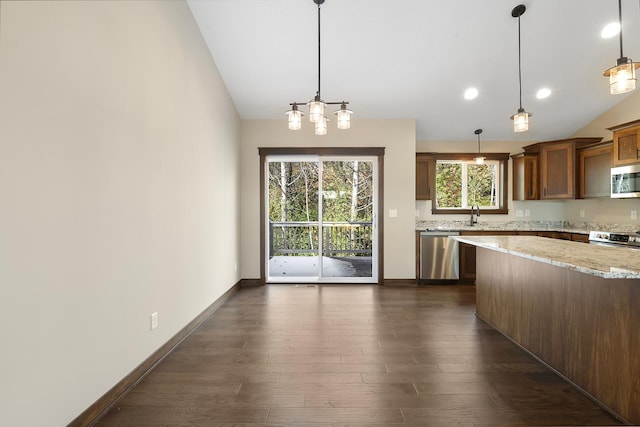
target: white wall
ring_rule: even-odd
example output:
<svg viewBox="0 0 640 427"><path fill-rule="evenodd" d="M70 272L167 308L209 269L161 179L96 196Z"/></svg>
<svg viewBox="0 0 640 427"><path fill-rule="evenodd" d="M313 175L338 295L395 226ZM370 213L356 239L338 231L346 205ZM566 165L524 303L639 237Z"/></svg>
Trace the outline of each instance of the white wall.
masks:
<svg viewBox="0 0 640 427"><path fill-rule="evenodd" d="M187 6L184 2L114 1L1 2L0 71L0 323L0 426L61 426L71 421L239 280L233 264L239 262L239 118ZM150 332L150 313L159 312L159 328Z"/></svg>
<svg viewBox="0 0 640 427"><path fill-rule="evenodd" d="M301 131L289 131L283 115L283 120L242 120L241 176L242 193L241 200L241 243L243 259L242 277L248 279L259 278L260 268L259 197L260 193L259 178L259 160L258 147L385 147L384 168L384 275L386 279L400 279L415 278L415 256L414 241L415 219L414 215L415 183L415 122L411 120L367 120L354 118L350 130L340 130L330 126L327 136L314 136L312 126L305 122ZM399 217L389 218L388 213L390 209L396 209Z"/></svg>

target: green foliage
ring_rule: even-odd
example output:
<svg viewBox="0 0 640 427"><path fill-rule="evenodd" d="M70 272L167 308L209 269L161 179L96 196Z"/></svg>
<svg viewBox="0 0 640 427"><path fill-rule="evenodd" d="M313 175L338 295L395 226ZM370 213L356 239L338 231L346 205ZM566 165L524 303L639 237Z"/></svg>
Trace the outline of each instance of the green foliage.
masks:
<svg viewBox="0 0 640 427"><path fill-rule="evenodd" d="M373 161L325 161L321 163L315 162L268 162L268 209L270 222L275 223L315 222L319 221L319 167L322 166L322 200L323 222L371 222L373 218ZM271 254L281 253L313 256L318 247L318 225L293 224L286 226L275 225L271 229ZM325 253L336 250L343 255L361 255L371 251L372 227L362 227L356 224L352 226L324 227L325 232L324 241Z"/></svg>
<svg viewBox="0 0 640 427"><path fill-rule="evenodd" d="M440 208L462 208L462 163L450 163L438 162L436 165L436 178L437 200L437 206Z"/></svg>
<svg viewBox="0 0 640 427"><path fill-rule="evenodd" d="M481 207L495 207L496 201L496 191L495 184L497 177L497 166L494 164L468 164L468 176L467 185L469 202L473 205L477 205Z"/></svg>
<svg viewBox="0 0 640 427"><path fill-rule="evenodd" d="M293 221L318 221L318 165L314 162L269 162L268 166L269 170L269 219L274 222Z"/></svg>
<svg viewBox="0 0 640 427"><path fill-rule="evenodd" d="M469 161L437 161L436 166L436 203L438 208L466 208L476 205L486 208L497 208L497 190L496 185L498 177L498 164L492 162L479 165Z"/></svg>
<svg viewBox="0 0 640 427"><path fill-rule="evenodd" d="M373 217L373 204L372 171L373 163L369 161L330 161L323 163L323 220L328 222L371 221ZM354 209L352 213L352 203Z"/></svg>
<svg viewBox="0 0 640 427"><path fill-rule="evenodd" d="M328 222L371 221L373 217L373 190L372 185L373 161L331 161L323 163L323 220ZM318 194L319 164L315 162L268 162L269 194L269 220L275 222L296 221L318 221ZM352 203L355 196L355 201L352 213Z"/></svg>

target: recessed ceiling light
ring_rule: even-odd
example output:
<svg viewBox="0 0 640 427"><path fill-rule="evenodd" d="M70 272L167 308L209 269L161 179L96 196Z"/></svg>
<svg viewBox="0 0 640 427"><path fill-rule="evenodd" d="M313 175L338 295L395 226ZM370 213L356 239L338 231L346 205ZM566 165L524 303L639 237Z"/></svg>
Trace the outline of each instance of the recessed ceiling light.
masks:
<svg viewBox="0 0 640 427"><path fill-rule="evenodd" d="M619 34L620 30L620 26L618 22L612 22L614 23L607 24L603 29L601 32L601 37L604 38L611 38Z"/></svg>
<svg viewBox="0 0 640 427"><path fill-rule="evenodd" d="M542 88L537 92L536 97L539 99L544 99L550 96L552 92L549 88Z"/></svg>
<svg viewBox="0 0 640 427"><path fill-rule="evenodd" d="M476 88L470 87L472 88L468 88L464 93L464 98L468 100L470 100L475 99L478 95L478 91Z"/></svg>

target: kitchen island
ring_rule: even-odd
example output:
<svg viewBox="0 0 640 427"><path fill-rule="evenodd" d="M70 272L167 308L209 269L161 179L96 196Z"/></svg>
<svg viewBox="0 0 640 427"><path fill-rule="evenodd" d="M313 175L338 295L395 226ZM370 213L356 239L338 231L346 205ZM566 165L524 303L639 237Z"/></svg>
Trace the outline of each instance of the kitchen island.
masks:
<svg viewBox="0 0 640 427"><path fill-rule="evenodd" d="M464 243L476 246L476 314L581 389L628 423L640 424L640 251L627 248L609 247L531 236L457 236L452 238Z"/></svg>

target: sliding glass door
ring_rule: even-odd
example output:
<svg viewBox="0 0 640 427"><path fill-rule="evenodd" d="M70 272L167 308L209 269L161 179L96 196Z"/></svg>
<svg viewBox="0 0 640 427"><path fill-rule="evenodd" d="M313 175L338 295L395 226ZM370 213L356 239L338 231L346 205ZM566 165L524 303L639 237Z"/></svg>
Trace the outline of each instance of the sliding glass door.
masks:
<svg viewBox="0 0 640 427"><path fill-rule="evenodd" d="M377 197L377 158L367 157L279 156L267 156L265 164L265 260L266 281L271 283L294 282L374 283L378 282L377 271L376 213Z"/></svg>

